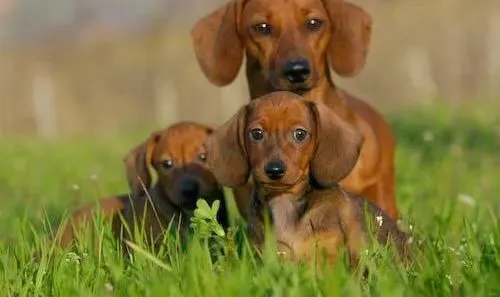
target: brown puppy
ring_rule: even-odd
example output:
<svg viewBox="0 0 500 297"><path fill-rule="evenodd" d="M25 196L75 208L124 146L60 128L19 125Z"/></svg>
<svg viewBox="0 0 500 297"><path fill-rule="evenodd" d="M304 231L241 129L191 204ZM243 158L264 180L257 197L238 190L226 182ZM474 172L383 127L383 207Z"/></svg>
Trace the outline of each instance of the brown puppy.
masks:
<svg viewBox="0 0 500 297"><path fill-rule="evenodd" d="M308 100L322 102L334 111L336 115L354 127L362 133L364 141L362 145L359 159L353 169L340 183L346 188L367 197L374 201L394 219L398 217L395 194L395 174L394 161L395 139L389 126L382 116L366 103L338 88L331 79L329 65L339 76L350 77L357 75L365 65L371 37L372 20L369 14L356 5L337 0L232 0L227 4L203 18L193 27L192 34L195 54L203 72L214 85L225 86L235 79L246 53L246 72L251 98L253 99L273 91L282 90L292 91L303 96ZM246 186L235 190L240 212L246 213L250 188Z"/></svg>
<svg viewBox="0 0 500 297"><path fill-rule="evenodd" d="M131 198L127 195L119 195L117 196L112 196L100 199L97 203L90 203L75 210L71 215L68 221L62 222L57 231L53 236L55 240L62 248L66 248L75 238L75 230L83 230L83 228L88 228L97 212L99 212L107 221L111 220L123 210L130 201Z"/></svg>
<svg viewBox="0 0 500 297"><path fill-rule="evenodd" d="M123 231L120 214L133 232L134 221L141 225L143 220L145 224L146 237L155 239L153 243L161 243L163 230L167 227L171 220L175 219L172 226L176 227L180 217L181 221L181 233L185 235L198 198L205 198L210 205L216 200L220 200L221 204L218 216L219 222L224 228L228 228L228 215L222 189L206 166L203 144L207 138L213 132L211 128L191 122L182 122L171 126L167 129L152 133L147 140L131 150L124 158L128 180L132 193L128 195L122 195L105 198L99 202L98 207L105 217L112 220L115 236ZM69 224L59 227L62 233L60 244L64 247L70 243L74 235L72 226L79 227L88 224L96 210L94 204L78 209L73 215ZM151 188L152 179L150 173L150 167L154 168L158 177L157 183ZM130 240L135 235L124 232L125 238ZM148 194L143 190L148 188Z"/></svg>
<svg viewBox="0 0 500 297"><path fill-rule="evenodd" d="M354 266L357 262L361 250L369 240L371 232L375 232L375 238L382 244L393 243L402 256L406 255L405 248L409 238L383 210L368 200L348 193L337 183L351 171L357 160L362 142L362 135L323 104L302 100L300 96L287 92L274 92L254 101L240 109L236 115L214 132L207 142L207 161L219 182L224 185L243 185L251 175L255 184L249 216L250 234L253 241L259 247L263 242L263 210L270 211L279 249L295 259L309 259L318 247L326 251L327 259L334 263L340 246L346 246ZM365 219L365 214L376 229L371 231Z"/></svg>

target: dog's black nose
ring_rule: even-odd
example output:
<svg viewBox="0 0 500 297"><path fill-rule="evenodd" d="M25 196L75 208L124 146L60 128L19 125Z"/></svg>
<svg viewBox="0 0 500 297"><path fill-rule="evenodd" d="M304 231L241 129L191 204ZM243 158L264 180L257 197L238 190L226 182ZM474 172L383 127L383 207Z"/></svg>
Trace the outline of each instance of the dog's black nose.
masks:
<svg viewBox="0 0 500 297"><path fill-rule="evenodd" d="M290 60L286 62L283 68L283 72L282 74L284 78L293 84L300 83L304 83L309 77L311 72L310 68L310 64L308 60L304 59L293 59L295 60Z"/></svg>
<svg viewBox="0 0 500 297"><path fill-rule="evenodd" d="M272 180L277 180L281 179L284 175L286 171L286 167L283 161L279 160L274 160L276 161L271 161L266 164L264 168L265 174Z"/></svg>
<svg viewBox="0 0 500 297"><path fill-rule="evenodd" d="M199 182L195 179L190 177L187 177L182 180L179 186L179 190L181 194L184 198L191 199L199 199L198 195L200 194L200 186Z"/></svg>

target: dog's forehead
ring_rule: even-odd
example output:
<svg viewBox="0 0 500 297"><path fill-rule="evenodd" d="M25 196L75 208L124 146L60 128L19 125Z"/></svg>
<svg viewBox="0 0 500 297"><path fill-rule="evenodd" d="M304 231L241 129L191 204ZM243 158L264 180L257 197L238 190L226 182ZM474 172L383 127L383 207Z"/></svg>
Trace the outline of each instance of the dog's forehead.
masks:
<svg viewBox="0 0 500 297"><path fill-rule="evenodd" d="M290 8L301 10L299 11L306 13L313 11L321 12L325 10L324 6L321 0L248 0L245 5L244 10L244 15L250 15L258 13L273 13L274 16L278 13L282 13L285 15L290 15Z"/></svg>
<svg viewBox="0 0 500 297"><path fill-rule="evenodd" d="M311 121L311 116L306 103L305 99L301 98L297 95L293 95L287 92L285 93L278 92L269 96L265 96L255 102L252 107L249 119L249 124L259 124L263 126L270 127L300 125L308 125Z"/></svg>
<svg viewBox="0 0 500 297"><path fill-rule="evenodd" d="M199 152L208 137L209 133L207 128L201 125L189 124L180 124L172 126L163 133L158 145L160 153L167 153L172 157L176 157L180 158L185 155L200 153Z"/></svg>

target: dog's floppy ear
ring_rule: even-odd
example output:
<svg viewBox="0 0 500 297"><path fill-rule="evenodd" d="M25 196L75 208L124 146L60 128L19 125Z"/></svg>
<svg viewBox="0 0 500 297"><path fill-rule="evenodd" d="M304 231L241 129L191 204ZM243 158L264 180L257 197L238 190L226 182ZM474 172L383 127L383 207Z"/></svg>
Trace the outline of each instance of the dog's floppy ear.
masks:
<svg viewBox="0 0 500 297"><path fill-rule="evenodd" d="M244 142L247 111L248 107L245 105L230 119L219 127L209 137L205 143L207 158L207 164L214 174L215 177L220 184L227 187L235 187L246 183L249 177L249 167Z"/></svg>
<svg viewBox="0 0 500 297"><path fill-rule="evenodd" d="M357 6L348 2L331 0L323 0L330 19L332 30L332 34L328 46L328 58L330 65L338 75L345 77L352 77L358 74L365 66L371 40L372 30L372 18L368 12Z"/></svg>
<svg viewBox="0 0 500 297"><path fill-rule="evenodd" d="M152 165L152 156L161 136L161 132L157 131L152 133L148 139L132 149L127 153L123 159L126 168L126 172L129 185L133 197L144 195L146 190L151 186L151 177L149 169Z"/></svg>
<svg viewBox="0 0 500 297"><path fill-rule="evenodd" d="M327 187L338 182L347 176L353 169L359 157L361 146L364 140L362 134L354 127L343 120L332 110L327 106L321 103L308 102L316 123L316 149L311 164L311 173L315 180L321 185Z"/></svg>
<svg viewBox="0 0 500 297"><path fill-rule="evenodd" d="M243 47L242 42L238 33L238 25L242 4L242 0L232 0L232 1L201 19L195 25L191 31L191 37L197 61L202 71L210 82L218 86L225 86L232 82L237 76L243 60Z"/></svg>

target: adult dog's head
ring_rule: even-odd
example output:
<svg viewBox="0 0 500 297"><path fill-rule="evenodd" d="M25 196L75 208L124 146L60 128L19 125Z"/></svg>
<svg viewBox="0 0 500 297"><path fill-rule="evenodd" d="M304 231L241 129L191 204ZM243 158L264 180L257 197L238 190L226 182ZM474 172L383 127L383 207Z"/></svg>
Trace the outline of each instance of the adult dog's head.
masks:
<svg viewBox="0 0 500 297"><path fill-rule="evenodd" d="M355 76L363 69L370 44L372 23L371 16L360 7L340 0L233 0L198 21L192 30L192 37L195 54L203 72L214 85L223 86L233 82L241 66L244 54L256 62L255 69L247 70L248 75L260 75L268 86L270 91L285 90L302 93L314 88L322 81L329 79L328 64L340 76L348 77Z"/></svg>

